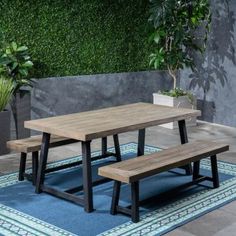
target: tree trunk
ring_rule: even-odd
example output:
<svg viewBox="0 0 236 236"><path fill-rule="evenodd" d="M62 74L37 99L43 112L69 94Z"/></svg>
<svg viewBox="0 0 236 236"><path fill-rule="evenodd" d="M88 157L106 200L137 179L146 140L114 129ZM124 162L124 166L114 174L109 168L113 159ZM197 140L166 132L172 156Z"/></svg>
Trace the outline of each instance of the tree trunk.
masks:
<svg viewBox="0 0 236 236"><path fill-rule="evenodd" d="M173 90L175 90L177 86L177 80L176 71L171 69L168 65L168 71L173 80Z"/></svg>

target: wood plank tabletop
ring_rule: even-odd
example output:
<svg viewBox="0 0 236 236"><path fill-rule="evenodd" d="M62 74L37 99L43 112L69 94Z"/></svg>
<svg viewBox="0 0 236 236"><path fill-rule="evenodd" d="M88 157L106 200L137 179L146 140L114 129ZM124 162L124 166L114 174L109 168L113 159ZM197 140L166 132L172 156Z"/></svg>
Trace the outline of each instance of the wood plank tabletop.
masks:
<svg viewBox="0 0 236 236"><path fill-rule="evenodd" d="M27 128L52 134L83 141L91 140L112 135L145 128L175 121L187 119L200 116L202 111L189 109L175 108L147 103L135 103L133 104L125 105L102 109L59 116L29 121L25 121L24 126Z"/></svg>

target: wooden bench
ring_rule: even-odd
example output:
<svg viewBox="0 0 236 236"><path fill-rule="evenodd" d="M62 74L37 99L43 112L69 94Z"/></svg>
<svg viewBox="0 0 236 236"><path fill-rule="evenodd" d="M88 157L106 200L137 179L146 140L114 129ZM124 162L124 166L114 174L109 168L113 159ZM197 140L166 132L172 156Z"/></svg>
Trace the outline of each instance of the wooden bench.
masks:
<svg viewBox="0 0 236 236"><path fill-rule="evenodd" d="M193 181L189 184L197 184L206 180L213 182L213 187L215 188L219 187L219 182L216 155L228 150L230 146L210 141L197 141L170 148L166 150L148 155L146 155L98 168L99 175L115 180L112 199L111 212L113 215L119 212L126 214L131 215L132 221L136 223L139 221L139 181L147 177L182 166L189 164L193 162ZM121 182L131 184L131 197L132 201L131 208L127 208L119 206L119 199ZM210 156L212 172L212 177L204 176L200 175L199 171L200 167L200 160Z"/></svg>
<svg viewBox="0 0 236 236"><path fill-rule="evenodd" d="M35 184L38 167L38 160L39 152L41 148L42 139L42 135L36 135L38 136L33 136L28 138L16 140L8 141L7 143L7 147L11 150L22 153L21 154L19 172L19 178L18 176L19 181L23 181L25 177L30 180L32 179L33 184ZM53 136L51 137L50 146L51 148L76 142L76 140L66 138L58 136ZM28 153L32 153L32 174L29 174L25 173L27 155ZM48 170L48 172L52 172L54 170Z"/></svg>
<svg viewBox="0 0 236 236"><path fill-rule="evenodd" d="M18 181L22 181L26 178L31 181L35 186L37 176L39 157L39 152L41 149L42 139L42 135L38 135L36 136L32 136L28 138L17 140L7 141L7 147L11 150L21 153L20 161L19 174ZM107 138L102 138L102 155L97 157L93 158L93 160L97 160L105 157L111 155L116 156L118 162L120 161L121 156L119 148L119 144L118 135L114 135L113 138L114 140L116 153L111 153L107 152ZM80 141L71 139L54 135L52 135L50 141L50 148L52 148L73 143ZM48 173L71 167L82 164L82 161L78 161L66 164L65 164L47 169L45 172ZM28 174L25 172L27 155L28 153L32 153L32 174Z"/></svg>

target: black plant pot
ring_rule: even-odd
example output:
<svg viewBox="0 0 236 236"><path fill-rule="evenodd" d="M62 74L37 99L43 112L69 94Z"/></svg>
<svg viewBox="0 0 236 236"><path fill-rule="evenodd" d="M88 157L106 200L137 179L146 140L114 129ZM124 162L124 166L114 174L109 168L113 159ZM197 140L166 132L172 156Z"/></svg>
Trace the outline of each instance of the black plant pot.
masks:
<svg viewBox="0 0 236 236"><path fill-rule="evenodd" d="M32 119L31 118L31 98L30 91L26 90L21 90L15 94L11 102L11 107L13 114L14 121L16 130L16 138L19 139L26 138L30 136L30 130L24 128L24 121Z"/></svg>
<svg viewBox="0 0 236 236"><path fill-rule="evenodd" d="M0 113L0 155L3 155L9 153L9 151L6 146L6 142L10 140L10 111L6 110L5 110L1 112Z"/></svg>

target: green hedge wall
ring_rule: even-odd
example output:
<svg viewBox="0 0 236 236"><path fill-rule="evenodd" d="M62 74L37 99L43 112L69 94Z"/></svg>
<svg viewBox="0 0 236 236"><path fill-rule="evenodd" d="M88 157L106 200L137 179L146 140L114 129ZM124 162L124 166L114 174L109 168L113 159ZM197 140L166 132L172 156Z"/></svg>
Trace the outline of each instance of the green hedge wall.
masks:
<svg viewBox="0 0 236 236"><path fill-rule="evenodd" d="M128 71L136 71L148 69L148 57L150 50L148 40L148 20L149 10L148 0L50 0L46 1L24 0L0 0L0 26L5 33L6 39L9 41L13 40L26 45L30 48L30 52L35 63L35 68L32 77L42 77L72 75L119 72Z"/></svg>

